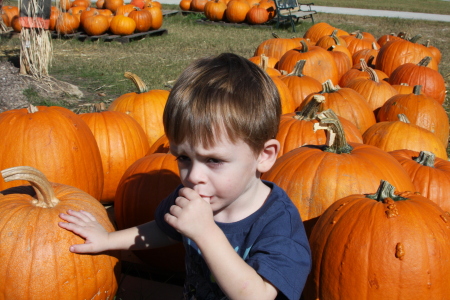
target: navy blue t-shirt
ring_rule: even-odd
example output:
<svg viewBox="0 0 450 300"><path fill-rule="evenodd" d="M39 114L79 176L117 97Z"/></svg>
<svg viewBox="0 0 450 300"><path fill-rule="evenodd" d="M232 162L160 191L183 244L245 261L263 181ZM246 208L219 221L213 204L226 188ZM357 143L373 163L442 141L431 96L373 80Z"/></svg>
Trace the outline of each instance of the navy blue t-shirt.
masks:
<svg viewBox="0 0 450 300"><path fill-rule="evenodd" d="M255 269L257 273L273 284L287 299L299 299L311 267L311 261L309 245L303 224L297 209L284 191L272 182L263 182L272 189L269 197L260 209L244 219L233 223L216 223L222 230L237 253L243 258L246 263ZM164 215L174 203L181 185L168 197L162 201L157 210L155 216L156 223L163 232L173 239L183 241L186 251L186 280L184 288L185 298L190 299L227 299L215 282L213 277L201 255L200 251L193 241L183 236L164 221Z"/></svg>

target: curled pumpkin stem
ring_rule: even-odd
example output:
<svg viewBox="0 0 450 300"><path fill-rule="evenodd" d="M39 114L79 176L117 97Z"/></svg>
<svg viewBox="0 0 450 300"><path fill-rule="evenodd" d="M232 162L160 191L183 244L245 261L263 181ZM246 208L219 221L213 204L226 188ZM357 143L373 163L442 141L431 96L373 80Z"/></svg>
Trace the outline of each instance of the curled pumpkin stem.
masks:
<svg viewBox="0 0 450 300"><path fill-rule="evenodd" d="M149 89L146 84L142 81L142 79L135 74L130 72L125 72L124 75L124 77L131 79L134 84L139 91L139 93L144 93L149 91Z"/></svg>
<svg viewBox="0 0 450 300"><path fill-rule="evenodd" d="M17 180L25 180L29 182L35 191L37 200L35 198L32 202L36 207L50 208L56 206L59 202L54 193L52 186L43 173L36 169L32 167L26 166L19 166L6 169L1 171L2 176L6 182Z"/></svg>
<svg viewBox="0 0 450 300"><path fill-rule="evenodd" d="M324 111L317 115L317 119L319 120L319 123L314 124L314 131L321 129L326 130L327 134L327 138L326 147L325 151L334 153L338 154L349 153L354 149L347 143L345 133L341 123L337 115L330 109Z"/></svg>

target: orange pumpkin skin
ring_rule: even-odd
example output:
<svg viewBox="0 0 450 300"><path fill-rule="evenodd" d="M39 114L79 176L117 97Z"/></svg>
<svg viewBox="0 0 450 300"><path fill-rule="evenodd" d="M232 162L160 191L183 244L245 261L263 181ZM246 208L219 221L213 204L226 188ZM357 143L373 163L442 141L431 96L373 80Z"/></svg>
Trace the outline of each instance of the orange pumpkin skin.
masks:
<svg viewBox="0 0 450 300"><path fill-rule="evenodd" d="M426 151L433 152L438 157L444 159L448 159L446 148L440 139L433 133L426 129L414 124L404 122L399 120L397 121L389 121L379 122L368 128L366 132L363 133L363 139L365 144L376 146L387 152L402 149L407 149L417 151Z"/></svg>
<svg viewBox="0 0 450 300"><path fill-rule="evenodd" d="M259 6L259 4L256 4L251 7L247 14L246 19L249 24L262 24L268 21L269 19L269 13L266 9Z"/></svg>
<svg viewBox="0 0 450 300"><path fill-rule="evenodd" d="M442 142L447 147L449 136L449 118L443 106L434 99L425 95L420 93L420 86L415 86L413 92L409 94L399 94L392 97L385 102L378 112L377 117L378 121L394 121L398 120L398 114L404 114L412 124L417 125L430 131L436 135Z"/></svg>
<svg viewBox="0 0 450 300"><path fill-rule="evenodd" d="M172 193L177 186L181 184L176 158L172 154L156 153L144 157L138 160L129 167L124 174L119 184L115 198L114 209L118 228L123 229L139 225L153 220L156 209L160 202ZM185 268L184 263L184 249L181 243L158 249L134 251L137 256L148 265L161 271L178 272L183 272Z"/></svg>
<svg viewBox="0 0 450 300"><path fill-rule="evenodd" d="M41 207L31 202L36 200L36 193L30 185L14 187L0 192L0 237L1 241L0 254L0 282L2 299L33 299L38 300L51 299L55 297L69 300L92 299L113 299L118 287L118 276L120 275L119 252L113 252L91 255L82 255L69 252L69 247L74 244L84 243L83 239L75 234L58 226L58 222L63 221L59 217L59 213L66 213L68 209L89 211L107 231L112 232L114 228L109 219L103 206L95 199L86 193L73 187L56 183L52 183L47 186L52 190L59 202L53 207Z"/></svg>
<svg viewBox="0 0 450 300"><path fill-rule="evenodd" d="M148 10L144 10L139 9L132 11L127 15L131 18L136 21L136 27L135 32L145 32L149 30L152 24L152 18L151 14Z"/></svg>
<svg viewBox="0 0 450 300"><path fill-rule="evenodd" d="M143 93L128 93L121 96L112 102L108 109L111 111L120 111L128 114L136 120L142 127L147 135L150 147L159 138L164 134L164 130L162 120L162 114L170 91L162 90L151 90Z"/></svg>
<svg viewBox="0 0 450 300"><path fill-rule="evenodd" d="M403 149L389 152L405 169L410 176L413 183L417 191L423 196L431 200L441 207L445 211L450 211L450 200L448 196L450 193L450 161L435 157L432 153L414 151Z"/></svg>
<svg viewBox="0 0 450 300"><path fill-rule="evenodd" d="M115 15L112 19L110 23L110 30L113 34L120 35L129 35L133 33L136 27L136 23L132 18L122 15Z"/></svg>
<svg viewBox="0 0 450 300"><path fill-rule="evenodd" d="M325 299L329 300L346 299L447 299L450 282L450 228L448 224L450 216L430 200L416 193L410 192L395 193L407 200L394 201L390 198L385 198L380 201L368 198L363 194L351 195L335 202L325 211L316 224L310 238L313 267L303 293L305 300Z"/></svg>
<svg viewBox="0 0 450 300"><path fill-rule="evenodd" d="M66 108L54 106L52 107L38 106L36 112L29 112L26 108L7 111L0 114L0 129L2 133L3 145L0 149L0 170L12 167L25 165L39 169L51 181L76 187L86 192L95 198L100 200L104 179L100 153L94 137L86 123L77 115ZM26 183L22 181L6 183L0 180L0 190ZM27 138L25 139L17 139L18 134Z"/></svg>
<svg viewBox="0 0 450 300"><path fill-rule="evenodd" d="M386 152L376 147L358 143L347 143L343 128L336 115L330 109L319 114L318 118L324 115L333 113L333 124L337 124L334 131L335 137L330 144L322 145L307 145L294 149L278 158L272 168L262 175L262 179L274 182L285 190L300 212L303 221L313 220L319 216L336 200L354 193L368 193L375 190L381 179L385 179L409 190L415 189L407 173L396 160ZM321 119L318 125L325 126Z"/></svg>
<svg viewBox="0 0 450 300"><path fill-rule="evenodd" d="M295 48L301 46L292 39L283 38L275 37L270 39L266 40L259 44L255 51L254 56L259 56L264 53L266 56L275 58L278 61L287 51Z"/></svg>
<svg viewBox="0 0 450 300"><path fill-rule="evenodd" d="M168 139L166 135L164 134L157 140L155 142L149 149L146 155L149 155L155 153L169 153L170 149L170 144Z"/></svg>
<svg viewBox="0 0 450 300"><path fill-rule="evenodd" d="M158 6L154 6L151 1L149 5L151 6L146 6L144 9L150 12L151 16L151 25L150 29L155 30L159 29L162 26L163 22L163 16L162 11Z"/></svg>
<svg viewBox="0 0 450 300"><path fill-rule="evenodd" d="M71 12L63 12L65 13L60 13L56 22L55 29L58 33L63 34L69 34L74 33L78 29L80 25L80 21L79 17Z"/></svg>
<svg viewBox="0 0 450 300"><path fill-rule="evenodd" d="M226 20L231 23L240 23L245 21L246 19L247 14L251 8L247 1L233 0L227 4L227 8L225 12Z"/></svg>
<svg viewBox="0 0 450 300"><path fill-rule="evenodd" d="M98 144L102 160L104 175L104 184L101 201L106 202L113 202L118 184L122 176L129 166L137 160L145 156L149 149L148 141L144 131L140 125L133 118L122 112L110 111L97 112L81 114L80 117L84 120L91 130Z"/></svg>

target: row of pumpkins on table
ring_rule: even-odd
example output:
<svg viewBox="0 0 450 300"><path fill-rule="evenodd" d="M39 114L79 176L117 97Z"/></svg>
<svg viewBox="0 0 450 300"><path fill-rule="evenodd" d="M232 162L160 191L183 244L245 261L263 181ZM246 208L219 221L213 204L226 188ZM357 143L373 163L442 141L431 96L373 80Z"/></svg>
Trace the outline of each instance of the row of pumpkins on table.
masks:
<svg viewBox="0 0 450 300"><path fill-rule="evenodd" d="M215 21L225 21L231 23L241 23L245 22L254 25L266 23L274 18L276 14L276 6L274 0L181 0L179 4L180 8L184 11L203 12L208 20Z"/></svg>
<svg viewBox="0 0 450 300"><path fill-rule="evenodd" d="M320 38L333 35L335 27L315 40L312 36L316 24L305 34L307 41L285 50L289 39L274 38L262 42L255 52L255 58L264 54L262 66L270 73L277 69L266 66L269 60L277 59L275 66L291 75L271 75L280 92L284 112L277 137L282 147L280 156L271 170L263 175L263 179L273 181L285 190L299 210L307 230L312 250L313 269L305 288L304 299L446 299L450 283L450 201L450 164L443 149L447 142L436 134L439 129L448 127L448 119L440 115L443 109L441 99L430 96L440 85L427 89L438 71L428 66L417 66L418 61L400 63L395 59L410 59L396 46L398 54L390 54L390 71L386 68L356 67L360 75L345 85L340 86L344 74L326 69L337 64L327 60L331 53L318 46ZM124 74L136 85L138 92L124 94L111 103L107 111L77 114L65 108L39 106L0 112L0 128L4 145L0 149L0 169L6 182L0 181L0 284L7 299L24 299L18 291L34 291L33 299L47 299L49 293L67 295L67 299L89 299L100 290L99 300L115 294L117 285L113 270L119 270L119 261L115 253L100 255L75 255L66 250L71 244L83 242L80 238L58 227L58 213L70 209L91 211L110 230L114 230L100 202L113 202L117 228L122 229L150 221L158 203L180 183L176 160L168 151L168 142L163 131L161 118L169 90L150 90L139 77L128 72ZM181 244L165 249L134 252L138 257L152 267L172 272L183 272L183 250ZM389 97L380 89L388 85L398 68L406 67L420 68L406 72L419 78L418 82L403 78L394 93ZM429 51L430 46L419 45L407 40L389 36L392 41L382 44L374 61L375 66L393 44L406 43L403 47L417 47L423 51ZM313 54L294 66L295 72L279 67L287 52L302 53L307 49ZM300 100L295 100L294 94L313 85L314 80L320 82L316 89L309 92ZM384 103L375 105L367 91L373 91L373 95L385 95ZM362 91L349 86L360 81L368 84ZM306 80L296 86L289 84L290 80ZM380 80L377 70L387 75L387 80ZM52 184L48 184L37 170L41 171ZM432 61L437 59L434 54L426 52ZM23 169L9 169L17 166L29 166ZM434 123L433 132L425 127ZM323 55L319 63L314 55ZM378 119L382 111L387 119ZM30 182L34 188L22 186ZM40 258L52 257L51 262ZM420 124L421 118L429 120Z"/></svg>
<svg viewBox="0 0 450 300"><path fill-rule="evenodd" d="M65 1L60 1L61 8L54 6L51 7L51 13L49 23L49 30L55 31L61 34L70 34L80 31L84 31L87 35L92 36L102 35L107 32L117 35L127 35L159 29L162 25L163 21L162 7L160 2L148 0L134 0L127 4L122 0L98 0L95 7L91 7L91 2L88 0L77 0L71 1L67 0ZM12 27L14 31L20 32L22 27L19 21L19 8L15 6L4 6L2 9L2 17L4 24L8 27Z"/></svg>

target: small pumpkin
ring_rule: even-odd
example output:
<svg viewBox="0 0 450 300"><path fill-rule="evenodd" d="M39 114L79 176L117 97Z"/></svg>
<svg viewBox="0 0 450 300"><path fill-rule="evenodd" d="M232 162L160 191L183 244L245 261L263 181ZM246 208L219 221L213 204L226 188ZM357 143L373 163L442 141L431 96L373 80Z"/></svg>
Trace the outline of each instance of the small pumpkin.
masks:
<svg viewBox="0 0 450 300"><path fill-rule="evenodd" d="M110 23L110 30L113 34L120 35L128 35L132 34L135 30L136 26L136 22L131 18L127 16L123 15L115 15L112 19Z"/></svg>
<svg viewBox="0 0 450 300"><path fill-rule="evenodd" d="M152 23L152 17L151 13L147 10L141 9L135 6L135 10L131 11L128 15L128 17L132 18L136 23L136 27L135 32L144 32L148 31L151 27Z"/></svg>

